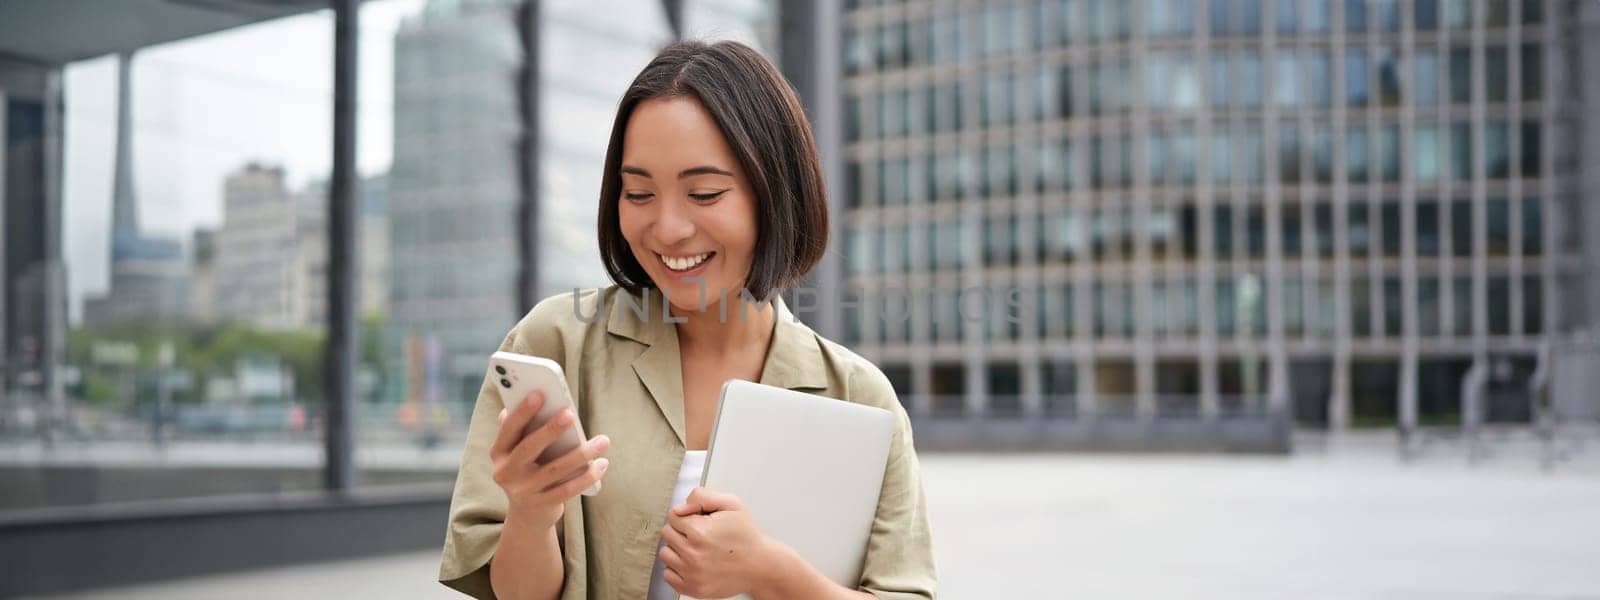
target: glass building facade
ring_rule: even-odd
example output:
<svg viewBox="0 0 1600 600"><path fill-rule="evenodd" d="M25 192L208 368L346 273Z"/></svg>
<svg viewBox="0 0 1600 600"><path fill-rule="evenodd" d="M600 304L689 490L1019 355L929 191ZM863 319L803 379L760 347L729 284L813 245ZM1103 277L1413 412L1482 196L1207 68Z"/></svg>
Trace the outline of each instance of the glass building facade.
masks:
<svg viewBox="0 0 1600 600"><path fill-rule="evenodd" d="M1557 224L1576 202L1571 128L1577 104L1562 78L1577 40L1560 24L1569 3L1496 0L1022 0L1018 1L846 2L842 25L844 164L845 339L884 367L915 415L925 418L1210 418L1279 412L1312 427L1460 423L1465 379L1475 366L1486 374L1484 419L1526 421L1541 344L1553 333L1577 327L1578 270L1581 231Z"/></svg>

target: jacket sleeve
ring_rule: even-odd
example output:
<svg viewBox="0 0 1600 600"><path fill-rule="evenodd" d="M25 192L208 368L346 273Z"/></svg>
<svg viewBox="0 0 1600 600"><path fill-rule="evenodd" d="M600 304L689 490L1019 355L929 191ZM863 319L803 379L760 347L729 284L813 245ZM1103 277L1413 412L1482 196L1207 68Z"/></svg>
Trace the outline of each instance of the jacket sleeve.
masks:
<svg viewBox="0 0 1600 600"><path fill-rule="evenodd" d="M443 584L475 598L488 599L495 597L489 578L490 561L497 547L508 504L505 494L493 479L489 450L498 432L498 414L504 406L489 370L485 354L485 383L480 387L469 425L462 458L451 501L438 579ZM571 295L561 295L541 301L506 336L498 349L551 359L566 366L563 335L559 320L572 306ZM572 516L581 509L576 498L567 505L567 515L557 527L557 536L565 558L567 589L583 586L572 586L574 562L567 551L571 527L581 522L581 515Z"/></svg>
<svg viewBox="0 0 1600 600"><path fill-rule="evenodd" d="M868 365L854 373L851 389L854 401L887 409L896 416L897 426L891 445L875 517L868 542L859 589L883 599L910 600L936 598L937 580L923 487L909 419L887 378L875 367Z"/></svg>

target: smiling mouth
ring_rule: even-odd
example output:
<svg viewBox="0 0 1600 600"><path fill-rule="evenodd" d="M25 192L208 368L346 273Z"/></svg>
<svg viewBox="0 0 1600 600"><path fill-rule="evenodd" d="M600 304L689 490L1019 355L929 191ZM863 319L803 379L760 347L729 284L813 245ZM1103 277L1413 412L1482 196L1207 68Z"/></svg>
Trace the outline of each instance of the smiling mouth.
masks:
<svg viewBox="0 0 1600 600"><path fill-rule="evenodd" d="M683 272L693 270L708 261L715 255L715 252L705 252L700 254L678 257L670 257L665 255L657 254L662 263L671 271L676 272Z"/></svg>

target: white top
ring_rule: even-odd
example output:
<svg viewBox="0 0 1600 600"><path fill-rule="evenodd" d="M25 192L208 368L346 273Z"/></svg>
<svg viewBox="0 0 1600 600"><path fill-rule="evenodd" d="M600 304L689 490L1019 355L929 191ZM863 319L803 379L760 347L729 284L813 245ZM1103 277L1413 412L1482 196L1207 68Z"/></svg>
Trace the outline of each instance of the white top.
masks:
<svg viewBox="0 0 1600 600"><path fill-rule="evenodd" d="M690 492L699 485L704 467L707 451L686 451L668 508L669 509L685 501ZM658 554L653 569L647 600L676 600L679 593L664 581L664 566L659 557L659 549L664 542L658 542Z"/></svg>

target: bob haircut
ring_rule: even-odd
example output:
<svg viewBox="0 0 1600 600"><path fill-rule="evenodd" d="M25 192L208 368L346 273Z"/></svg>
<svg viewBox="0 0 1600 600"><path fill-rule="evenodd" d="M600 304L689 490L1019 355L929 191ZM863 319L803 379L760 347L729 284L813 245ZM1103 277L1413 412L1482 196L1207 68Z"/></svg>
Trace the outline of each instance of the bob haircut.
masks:
<svg viewBox="0 0 1600 600"><path fill-rule="evenodd" d="M619 217L622 183L620 173L626 127L636 107L645 100L688 96L696 99L709 111L743 170L755 196L757 228L756 244L744 287L755 299L766 300L771 292L794 284L821 259L829 238L829 221L826 190L813 134L794 90L769 60L747 45L731 41L711 43L684 41L668 45L639 73L620 101L604 163L598 213L598 239L601 258L611 279L633 295L655 286L621 234Z"/></svg>

